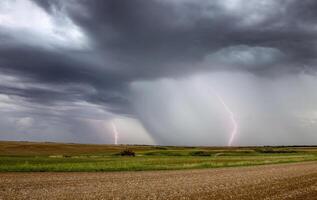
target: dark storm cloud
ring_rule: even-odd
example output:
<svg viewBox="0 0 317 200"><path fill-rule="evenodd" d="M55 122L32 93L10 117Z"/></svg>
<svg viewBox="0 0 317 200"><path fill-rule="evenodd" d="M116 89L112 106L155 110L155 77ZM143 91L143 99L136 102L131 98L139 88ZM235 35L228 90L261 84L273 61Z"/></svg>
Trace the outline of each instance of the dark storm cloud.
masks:
<svg viewBox="0 0 317 200"><path fill-rule="evenodd" d="M20 29L0 24L0 73L12 80L0 82L0 93L21 98L25 101L51 106L81 101L102 106L107 111L127 115L134 114L130 106L130 83L140 80L151 80L168 77L181 77L203 72L224 71L246 71L258 76L282 76L288 73L315 72L317 43L317 13L317 2L313 0L251 1L240 1L218 0L214 1L162 0L76 0L70 1L56 0L34 0L51 18L58 28L52 31L50 26L41 21L42 27L36 25ZM76 26L85 37L77 39L78 33L72 33ZM33 33L33 29L40 32L40 37Z"/></svg>
<svg viewBox="0 0 317 200"><path fill-rule="evenodd" d="M150 1L139 0L135 1L78 1L72 4L66 2L63 8L63 1L54 1L50 4L45 1L38 1L40 5L51 11L61 8L93 39L96 49L106 54L110 52L113 57L121 62L122 73L128 74L134 78L150 78L158 76L176 75L198 71L200 62L208 55L232 46L247 45L251 47L262 47L275 48L285 54L282 65L292 63L296 68L304 64L313 65L315 57L316 29L315 25L316 17L314 10L317 3L313 1L281 1L277 2L271 1L251 1L245 8L241 5L235 5L230 1L199 1L195 2L187 1ZM257 63L262 68L278 67L271 64L267 64ZM207 66L202 65L200 69L213 68L212 63Z"/></svg>
<svg viewBox="0 0 317 200"><path fill-rule="evenodd" d="M287 64L294 62L287 67L297 69L301 67L314 65L316 50L316 29L314 25L316 21L315 9L317 4L315 1L280 1L271 7L266 8L262 1L258 2L250 2L250 13L244 13L241 6L228 10L225 6L231 6L229 1L214 1L210 3L203 1L194 2L186 1L146 1L142 0L132 1L85 1L81 0L69 2L55 0L51 1L37 0L36 3L44 8L54 17L56 10L64 13L68 16L87 33L95 49L81 51L57 50L48 50L16 44L9 47L5 46L0 49L1 61L1 68L16 73L22 73L41 83L82 83L90 85L98 91L95 100L99 102L107 102L113 99L118 102L119 98L109 97L99 98L111 90L120 91L127 82L137 79L149 79L164 76L175 76L208 68L214 68L213 63L201 64L206 56L227 57L236 69L262 71L272 67L277 68L275 61L283 68L283 62ZM275 49L281 54L285 54L281 62L280 57L267 63L256 57L258 47ZM256 56L248 60L250 58L240 58L244 64L236 62L235 58L231 58L228 50L247 44L249 53ZM101 58L97 63L84 59L91 56L93 60L97 52ZM242 21L253 17L263 18L263 19L247 22ZM40 99L45 97L45 90L42 95L30 95ZM102 57L110 54L112 61ZM253 13L252 9L260 9L260 13ZM116 71L108 70L116 66ZM216 62L227 66L227 63ZM245 67L252 64L253 68ZM93 97L86 98L94 101ZM37 90L34 94L40 94ZM128 103L122 99L122 103Z"/></svg>
<svg viewBox="0 0 317 200"><path fill-rule="evenodd" d="M317 5L316 1L280 1L267 8L265 2L250 2L249 13L245 13L242 6L236 5L230 10L225 6L232 6L229 1L214 1L209 3L205 1L192 2L188 1L146 1L142 0L132 1L85 1L81 0L68 2L56 0L52 1L36 0L36 3L46 9L53 17L57 10L64 13L72 19L74 23L81 27L91 40L93 49L80 51L58 50L49 51L34 47L28 47L16 45L10 48L6 47L0 49L2 68L7 68L18 73L25 73L40 82L86 83L91 85L103 94L108 90L118 90L131 80L140 79L149 79L163 76L175 76L216 67L212 63L202 64L205 58L214 54L219 57L228 57L235 66L234 69L262 71L268 68L278 68L274 62L280 65L292 63L289 68L293 67L297 69L305 65L313 66L316 53L316 33L317 29L314 25L316 20L314 9ZM249 53L255 56L250 60L243 58L242 64L229 56L233 53L227 50L247 44ZM277 59L266 63L256 57L258 47L269 48L285 56L270 55ZM98 63L84 60L90 56L93 60L97 52L100 58ZM102 57L110 54L112 61ZM253 65L253 68L245 67L245 65ZM220 64L227 65L226 61ZM250 18L250 22L244 21ZM116 71L110 69L116 68Z"/></svg>

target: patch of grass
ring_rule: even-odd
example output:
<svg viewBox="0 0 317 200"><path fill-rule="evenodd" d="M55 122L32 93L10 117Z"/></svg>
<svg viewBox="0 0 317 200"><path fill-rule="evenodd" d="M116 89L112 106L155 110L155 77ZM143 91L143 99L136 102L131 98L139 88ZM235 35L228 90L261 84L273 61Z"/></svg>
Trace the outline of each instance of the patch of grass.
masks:
<svg viewBox="0 0 317 200"><path fill-rule="evenodd" d="M160 146L156 146L153 148L160 150L168 150L168 147Z"/></svg>
<svg viewBox="0 0 317 200"><path fill-rule="evenodd" d="M151 151L145 152L141 155L152 156L188 156L189 154L189 152L184 150L163 150L165 151L159 150L155 150L157 151Z"/></svg>
<svg viewBox="0 0 317 200"><path fill-rule="evenodd" d="M130 157L98 157L92 158L88 157L84 158L61 158L39 157L0 157L0 171L14 172L21 171L19 172L50 171L59 172L76 171L124 171L155 170L180 169L209 168L219 167L242 166L281 163L317 160L317 155L301 155L271 156L273 155L265 156L227 156L223 157L203 156L152 156Z"/></svg>
<svg viewBox="0 0 317 200"><path fill-rule="evenodd" d="M297 151L293 149L287 148L280 148L266 147L262 147L260 148L256 148L255 151L261 153L297 153Z"/></svg>

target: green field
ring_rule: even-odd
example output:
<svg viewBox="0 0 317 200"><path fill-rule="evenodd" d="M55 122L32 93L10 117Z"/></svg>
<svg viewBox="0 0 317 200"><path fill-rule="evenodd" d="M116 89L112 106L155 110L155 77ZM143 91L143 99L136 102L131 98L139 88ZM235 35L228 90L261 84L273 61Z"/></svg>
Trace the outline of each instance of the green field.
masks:
<svg viewBox="0 0 317 200"><path fill-rule="evenodd" d="M183 147L163 146L111 145L96 145L74 144L46 143L18 142L0 142L0 172L20 172L43 171L57 171L61 172L70 171L128 171L151 170L186 169L228 167L283 163L309 161L317 161L317 147L234 147L230 148L224 147ZM135 157L120 156L120 152L126 149L128 149L136 153Z"/></svg>

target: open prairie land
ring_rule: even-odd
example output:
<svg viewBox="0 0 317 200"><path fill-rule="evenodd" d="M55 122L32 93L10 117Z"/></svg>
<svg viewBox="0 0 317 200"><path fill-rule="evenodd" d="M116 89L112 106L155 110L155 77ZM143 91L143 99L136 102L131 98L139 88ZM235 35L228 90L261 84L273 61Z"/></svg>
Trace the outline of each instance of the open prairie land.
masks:
<svg viewBox="0 0 317 200"><path fill-rule="evenodd" d="M109 171L133 171L156 170L187 169L210 168L242 166L285 163L308 161L313 161L317 160L317 147L212 147L176 147L170 146L120 145L96 145L74 144L44 143L20 142L0 142L0 172L86 172ZM119 153L128 148L131 152L135 153L135 157L121 156Z"/></svg>

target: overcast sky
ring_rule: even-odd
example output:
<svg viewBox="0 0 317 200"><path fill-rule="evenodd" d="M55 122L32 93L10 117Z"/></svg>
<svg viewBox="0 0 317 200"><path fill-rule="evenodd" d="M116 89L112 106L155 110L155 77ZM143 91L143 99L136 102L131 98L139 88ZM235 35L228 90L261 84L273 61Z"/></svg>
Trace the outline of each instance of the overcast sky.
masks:
<svg viewBox="0 0 317 200"><path fill-rule="evenodd" d="M0 140L58 141L62 142L101 143L113 144L115 140L112 123L118 128L118 143L174 145L227 145L232 137L232 145L317 145L317 0L0 0ZM236 133L232 133L236 122Z"/></svg>

